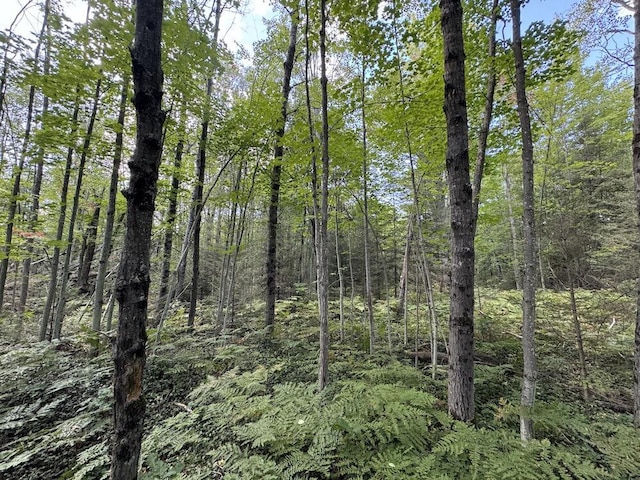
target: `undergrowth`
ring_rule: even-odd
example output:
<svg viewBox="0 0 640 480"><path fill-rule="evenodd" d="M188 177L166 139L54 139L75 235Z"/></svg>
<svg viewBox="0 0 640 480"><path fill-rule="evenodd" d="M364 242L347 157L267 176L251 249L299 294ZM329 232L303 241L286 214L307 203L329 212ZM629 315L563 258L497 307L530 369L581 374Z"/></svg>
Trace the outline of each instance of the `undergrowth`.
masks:
<svg viewBox="0 0 640 480"><path fill-rule="evenodd" d="M569 319L561 316L565 296L546 294L541 309L548 309L539 332L541 379L534 417L537 438L524 446L518 434L519 395L521 364L515 301L507 295L484 299L478 319L478 365L476 369L476 421L470 425L454 421L446 412L446 380L441 370L433 381L428 370L415 369L400 347L396 353L368 354L363 348L366 331L357 318L346 324L346 341L337 343L337 324L331 349L329 386L321 393L316 392L318 339L315 306L299 299L278 304L278 323L272 336L255 326L261 316L243 312L235 330L218 337L210 327L200 327L190 333L169 325L160 343L149 341L145 388L148 405L140 478L150 479L257 479L635 479L640 471L640 440L628 414L629 359L621 354L625 332L620 325L609 328L610 312L579 297L591 309L583 315L586 344L592 345L602 338L606 345L588 351L592 390L603 393L587 406L580 399ZM111 411L111 362L108 352L89 360L87 339L82 336L55 344L7 345L0 354L0 479L108 479ZM612 295L611 308L623 309Z"/></svg>

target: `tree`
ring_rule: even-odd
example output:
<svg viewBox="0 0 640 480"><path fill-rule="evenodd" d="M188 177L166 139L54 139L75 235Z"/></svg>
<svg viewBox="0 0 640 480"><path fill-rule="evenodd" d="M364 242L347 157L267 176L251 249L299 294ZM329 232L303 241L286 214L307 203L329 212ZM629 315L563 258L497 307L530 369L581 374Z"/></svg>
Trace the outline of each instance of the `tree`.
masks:
<svg viewBox="0 0 640 480"><path fill-rule="evenodd" d="M266 301L265 324L268 328L272 328L275 320L275 305L277 293L277 230L280 189L284 149L283 140L288 114L289 95L291 90L291 80L295 59L299 18L298 6L296 5L290 15L291 19L288 48L283 67L282 97L281 110L275 134L276 138L276 144L274 148L274 159L271 174L271 190L269 208L269 214L267 242L266 281Z"/></svg>
<svg viewBox="0 0 640 480"><path fill-rule="evenodd" d="M318 295L320 319L320 346L319 369L319 390L323 389L328 381L329 340L328 309L329 283L328 223L329 181L329 132L328 109L328 84L326 58L326 41L327 11L326 0L320 0L320 47L321 89L322 96L321 105L322 125L321 140L321 160L322 168L320 216L316 220L317 229L316 236L317 247L318 283Z"/></svg>
<svg viewBox="0 0 640 480"><path fill-rule="evenodd" d="M521 400L520 431L522 440L527 441L533 438L533 421L530 415L534 405L537 379L537 372L535 342L535 327L536 313L535 309L536 265L536 243L534 201L534 174L533 141L528 102L526 95L526 73L522 48L522 40L520 30L520 12L521 0L511 0L511 8L513 28L512 46L515 62L515 85L517 100L517 107L522 139L523 197L524 251L523 306L523 333L522 337L524 366Z"/></svg>
<svg viewBox="0 0 640 480"><path fill-rule="evenodd" d="M474 224L472 193L469 172L468 134L465 77L464 43L463 39L462 6L460 0L442 0L440 4L442 29L444 41L444 107L447 123L447 147L446 160L451 210L451 282L450 299L448 409L455 418L464 421L471 421L474 416L474 362L473 358L474 344Z"/></svg>
<svg viewBox="0 0 640 480"><path fill-rule="evenodd" d="M3 309L5 285L9 267L14 226L18 204L18 196L20 192L20 187L25 161L30 143L36 89L36 85L31 85L29 91L29 101L27 109L27 117L22 146L18 161L13 170L13 186L9 204L2 257L0 261L0 311ZM34 55L33 70L36 74L39 64L40 50L45 39L45 33L48 27L50 8L49 0L46 0L44 7L44 16ZM5 80L6 75L3 75L3 83ZM4 98L4 92L2 94Z"/></svg>
<svg viewBox="0 0 640 480"><path fill-rule="evenodd" d="M134 46L131 51L134 92L133 102L136 109L136 148L130 164L130 178L128 188L123 192L127 201L126 229L116 287L116 292L119 305L119 320L114 352L114 430L111 476L114 480L136 479L145 415L145 400L143 392L143 373L146 361L146 329L148 296L150 280L150 243L159 168L162 152L162 132L165 115L162 106L163 73L161 63L161 35L163 15L163 0L138 0L136 7Z"/></svg>
<svg viewBox="0 0 640 480"><path fill-rule="evenodd" d="M639 230L640 228L640 2L635 1L634 18L635 27L634 40L634 110L633 133L633 168L636 199L636 203L639 219ZM635 332L634 365L634 424L636 428L640 428L640 277L638 281L637 302Z"/></svg>

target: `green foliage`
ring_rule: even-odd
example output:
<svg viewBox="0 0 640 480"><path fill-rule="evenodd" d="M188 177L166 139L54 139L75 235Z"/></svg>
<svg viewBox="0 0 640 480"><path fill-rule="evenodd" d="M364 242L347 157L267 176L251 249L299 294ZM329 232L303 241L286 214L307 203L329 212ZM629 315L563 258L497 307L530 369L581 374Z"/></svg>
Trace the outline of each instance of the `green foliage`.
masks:
<svg viewBox="0 0 640 480"><path fill-rule="evenodd" d="M594 403L588 410L568 392L576 377L568 367L567 350L542 342L540 397L551 401L537 401L533 414L537 438L525 445L518 438L520 345L512 333L518 332L518 293L484 290L481 312L492 321L478 347L478 357L487 364L476 367L477 417L474 426L456 422L446 413L446 386L386 354L369 355L348 342L331 346L330 385L320 394L316 390L315 304L298 299L279 303L276 335L265 338L265 331L253 328L251 314L232 335L216 339L208 327L186 334L175 327L165 341L151 345L144 381L148 407L140 477L144 479L416 479L632 479L638 473L640 445L629 416L613 413L606 402ZM11 348L0 355L0 442L0 473L11 478L67 478L96 480L108 477L111 399L111 362L107 354L89 361L84 356L86 345L84 341ZM545 341L570 335L570 319L561 314L566 295L548 292L541 296L540 313L549 319L540 323L540 335ZM616 293L598 298L578 295L597 317L615 305ZM630 366L623 362L615 368L626 373ZM603 347L603 353L618 343L612 341ZM599 376L607 379L602 367Z"/></svg>

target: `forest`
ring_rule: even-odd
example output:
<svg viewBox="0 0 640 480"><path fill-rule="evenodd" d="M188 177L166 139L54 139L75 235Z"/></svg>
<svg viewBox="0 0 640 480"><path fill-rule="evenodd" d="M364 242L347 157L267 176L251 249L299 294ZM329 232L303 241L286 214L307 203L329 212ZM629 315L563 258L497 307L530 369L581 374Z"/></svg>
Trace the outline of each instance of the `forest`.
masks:
<svg viewBox="0 0 640 480"><path fill-rule="evenodd" d="M274 0L269 3L262 37L238 28L265 2L246 0L14 0L20 9L0 33L0 479L266 479L638 479L640 468L640 3L629 0L574 0L553 21L532 19L541 8L556 9L556 1L516 0Z"/></svg>

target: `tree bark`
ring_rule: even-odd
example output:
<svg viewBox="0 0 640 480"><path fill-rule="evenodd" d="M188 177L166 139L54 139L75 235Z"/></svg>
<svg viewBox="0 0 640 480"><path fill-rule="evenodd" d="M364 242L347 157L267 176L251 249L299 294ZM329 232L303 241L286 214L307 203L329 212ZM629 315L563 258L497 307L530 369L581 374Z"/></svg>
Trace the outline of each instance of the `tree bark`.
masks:
<svg viewBox="0 0 640 480"><path fill-rule="evenodd" d="M142 382L146 358L146 330L148 295L150 280L150 242L157 187L158 172L162 154L162 129L166 114L162 109L162 97L163 75L161 64L161 31L163 15L163 0L137 0L134 45L131 51L134 86L134 103L137 115L136 146L134 154L129 164L130 170L129 186L123 193L127 201L126 231L116 286L116 294L119 305L119 320L114 352L114 430L111 472L111 478L115 480L137 479L138 466L145 413L145 401Z"/></svg>
<svg viewBox="0 0 640 480"><path fill-rule="evenodd" d="M521 0L511 0L511 8L513 29L512 46L515 61L517 105L522 137L523 194L524 266L523 291L523 356L524 364L521 403L520 429L521 439L525 442L533 438L533 422L531 414L535 401L537 374L535 340L536 300L535 296L536 276L536 241L534 203L534 173L533 144L528 103L526 95L526 73L522 48L522 42L520 30L520 10Z"/></svg>
<svg viewBox="0 0 640 480"><path fill-rule="evenodd" d="M463 14L460 0L441 0L440 5L444 47L444 79L445 85L444 108L447 124L447 148L446 159L451 209L451 272L449 338L450 355L448 389L448 409L457 420L470 421L474 418L474 366L473 362L474 344L474 222L472 192L469 174L469 162L464 50L462 18Z"/></svg>
<svg viewBox="0 0 640 480"><path fill-rule="evenodd" d="M633 169L637 212L639 218L637 219L640 230L640 2L635 1L634 18L635 31L634 40L634 107L633 140L632 150L633 154ZM636 318L634 344L634 426L640 429L640 277L638 280Z"/></svg>
<svg viewBox="0 0 640 480"><path fill-rule="evenodd" d="M321 112L322 118L321 141L321 156L322 172L319 190L318 185L318 169L311 106L309 75L311 55L309 37L310 24L309 9L309 1L305 0L305 14L306 18L305 35L306 54L305 59L305 84L307 115L311 156L314 221L314 238L318 305L320 338L320 350L318 368L318 388L321 392L328 383L329 328L328 321L328 289L329 285L328 272L328 181L329 177L328 112L327 78L326 71L326 0L320 0L320 27L319 38L320 44L321 96Z"/></svg>
<svg viewBox="0 0 640 480"><path fill-rule="evenodd" d="M102 246L95 286L92 323L92 330L99 331L101 327L102 309L104 301L104 289L109 257L111 252L113 231L115 221L117 190L118 186L119 170L121 162L123 145L123 135L126 112L130 76L125 74L121 90L118 118L117 122L118 128L116 134L115 147L109 189L109 195Z"/></svg>
<svg viewBox="0 0 640 480"><path fill-rule="evenodd" d="M298 10L291 12L291 22L289 36L289 43L285 61L283 66L284 72L283 77L280 116L275 133L276 141L274 149L274 159L271 174L271 189L269 209L267 254L266 269L266 297L265 326L272 331L275 318L275 307L277 292L277 230L280 187L284 149L282 141L284 136L288 113L288 102L291 89L291 78L294 65L297 41L297 33L299 21Z"/></svg>
<svg viewBox="0 0 640 480"><path fill-rule="evenodd" d="M514 214L513 213L513 200L511 192L511 182L507 165L503 164L503 172L505 195L507 201L508 213L508 217L511 237L512 257L512 265L516 290L520 290L522 285L521 279L520 266L518 251L518 238Z"/></svg>

